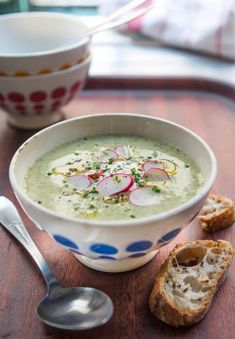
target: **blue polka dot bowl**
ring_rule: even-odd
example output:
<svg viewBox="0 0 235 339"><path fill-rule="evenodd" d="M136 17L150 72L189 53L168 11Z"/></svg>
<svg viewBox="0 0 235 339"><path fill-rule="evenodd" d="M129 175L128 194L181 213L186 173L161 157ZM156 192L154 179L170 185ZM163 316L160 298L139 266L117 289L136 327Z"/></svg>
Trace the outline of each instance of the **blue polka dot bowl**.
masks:
<svg viewBox="0 0 235 339"><path fill-rule="evenodd" d="M39 228L45 230L57 242L73 253L81 263L89 267L103 272L121 272L133 270L145 264L155 257L158 249L171 241L197 214L201 208L215 180L217 169L216 160L213 153L207 144L193 132L172 122L148 116L122 113L104 114L80 117L55 124L39 132L25 142L17 151L12 159L9 172L11 184L16 195L23 208L29 217ZM153 216L121 221L100 221L69 218L49 210L38 204L28 197L24 188L24 179L28 170L41 155L55 147L64 143L78 138L106 134L133 135L161 139L182 149L194 159L201 170L204 183L196 195L184 203L170 210Z"/></svg>

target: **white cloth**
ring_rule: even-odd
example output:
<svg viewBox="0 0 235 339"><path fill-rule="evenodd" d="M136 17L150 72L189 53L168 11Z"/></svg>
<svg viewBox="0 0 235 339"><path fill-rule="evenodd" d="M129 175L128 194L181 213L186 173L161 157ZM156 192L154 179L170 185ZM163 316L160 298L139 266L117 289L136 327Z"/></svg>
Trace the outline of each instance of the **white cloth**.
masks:
<svg viewBox="0 0 235 339"><path fill-rule="evenodd" d="M126 30L140 32L146 36L168 45L209 53L218 56L235 60L235 0L153 0L155 7L142 17L126 25ZM129 2L129 0L102 0L101 7L102 12L108 14L120 7Z"/></svg>

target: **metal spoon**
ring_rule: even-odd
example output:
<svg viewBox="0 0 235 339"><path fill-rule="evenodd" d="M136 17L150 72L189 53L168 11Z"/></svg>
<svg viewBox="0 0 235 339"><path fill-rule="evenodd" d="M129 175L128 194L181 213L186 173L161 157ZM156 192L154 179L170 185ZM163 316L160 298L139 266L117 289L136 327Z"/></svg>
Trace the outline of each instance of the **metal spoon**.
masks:
<svg viewBox="0 0 235 339"><path fill-rule="evenodd" d="M145 14L151 9L155 7L155 5L153 4L148 5L144 7L138 7L146 2L146 0L133 0L120 8L113 13L108 16L97 25L95 27L91 28L87 35L91 36L102 31L113 29L128 23L139 17Z"/></svg>
<svg viewBox="0 0 235 339"><path fill-rule="evenodd" d="M37 308L37 313L40 319L45 323L51 326L63 329L74 330L83 330L96 327L106 323L111 317L113 313L113 304L110 298L104 293L97 289L86 287L64 288L60 287L58 282L52 273L46 262L28 233L22 221L14 204L4 196L0 196L0 222L25 248L33 258L37 264L47 284L48 290L48 294L39 304Z"/></svg>

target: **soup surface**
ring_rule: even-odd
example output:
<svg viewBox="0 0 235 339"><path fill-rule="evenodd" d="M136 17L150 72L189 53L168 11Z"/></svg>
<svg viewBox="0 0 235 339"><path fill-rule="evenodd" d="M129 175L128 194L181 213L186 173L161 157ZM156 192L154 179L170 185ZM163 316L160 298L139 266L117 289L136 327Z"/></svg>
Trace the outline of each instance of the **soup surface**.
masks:
<svg viewBox="0 0 235 339"><path fill-rule="evenodd" d="M141 137L125 136L99 136L78 139L54 148L37 160L29 170L25 179L25 190L32 199L43 206L67 217L112 221L144 217L156 214L173 208L183 203L195 195L203 183L200 171L196 163L186 154L181 150L171 145L155 140Z"/></svg>

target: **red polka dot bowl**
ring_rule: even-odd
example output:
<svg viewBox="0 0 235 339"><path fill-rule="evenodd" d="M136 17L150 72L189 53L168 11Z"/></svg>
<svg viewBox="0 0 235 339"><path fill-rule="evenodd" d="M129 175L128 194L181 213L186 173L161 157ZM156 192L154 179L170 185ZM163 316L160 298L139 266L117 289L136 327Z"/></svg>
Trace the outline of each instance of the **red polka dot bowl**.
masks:
<svg viewBox="0 0 235 339"><path fill-rule="evenodd" d="M8 14L0 16L0 76L28 76L46 74L56 71L63 70L80 63L89 53L90 47L89 28L76 16L60 13L34 12L28 13L20 13Z"/></svg>
<svg viewBox="0 0 235 339"><path fill-rule="evenodd" d="M61 120L63 115L61 108L69 102L75 95L78 91L82 89L87 79L91 60L90 56L78 65L73 66L68 69L39 76L21 77L0 77L0 108L7 113L9 123L19 128L28 129L35 129L47 126Z"/></svg>

